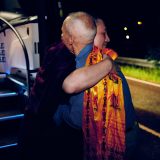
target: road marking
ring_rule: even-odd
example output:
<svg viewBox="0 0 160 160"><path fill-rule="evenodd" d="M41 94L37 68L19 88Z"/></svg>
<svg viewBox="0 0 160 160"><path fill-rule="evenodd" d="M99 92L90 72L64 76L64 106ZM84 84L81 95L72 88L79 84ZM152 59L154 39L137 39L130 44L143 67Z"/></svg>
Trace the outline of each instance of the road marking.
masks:
<svg viewBox="0 0 160 160"><path fill-rule="evenodd" d="M160 133L156 131L154 131L154 130L147 127L139 123L139 127L143 130L145 130L145 131L150 133L153 134L153 135L158 137L159 139L160 137Z"/></svg>
<svg viewBox="0 0 160 160"><path fill-rule="evenodd" d="M139 82L142 83L150 85L157 87L159 87L160 89L160 85L158 84L153 83L142 80L141 80L134 78L126 76L125 75L126 79Z"/></svg>

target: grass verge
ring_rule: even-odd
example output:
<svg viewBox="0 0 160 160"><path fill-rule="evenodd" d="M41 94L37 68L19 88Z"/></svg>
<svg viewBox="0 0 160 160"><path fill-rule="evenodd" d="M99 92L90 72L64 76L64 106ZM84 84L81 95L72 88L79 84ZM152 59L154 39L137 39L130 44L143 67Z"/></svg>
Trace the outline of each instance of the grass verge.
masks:
<svg viewBox="0 0 160 160"><path fill-rule="evenodd" d="M142 80L143 80L154 83L160 84L160 68L144 68L132 66L125 65L127 66L120 65L121 69L124 74L124 75L135 78Z"/></svg>

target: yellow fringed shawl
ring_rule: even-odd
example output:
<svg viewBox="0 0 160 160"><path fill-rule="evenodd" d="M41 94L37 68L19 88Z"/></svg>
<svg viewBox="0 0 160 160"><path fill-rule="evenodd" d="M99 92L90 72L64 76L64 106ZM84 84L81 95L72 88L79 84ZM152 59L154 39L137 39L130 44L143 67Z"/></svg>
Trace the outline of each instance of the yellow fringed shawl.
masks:
<svg viewBox="0 0 160 160"><path fill-rule="evenodd" d="M83 123L82 127L84 135L85 160L123 160L124 156L125 148L125 115L124 102L122 84L121 78L115 73L110 73L98 83L93 87L85 91L84 96L83 119ZM100 62L103 58L98 48L94 48L87 58L86 65L91 65Z"/></svg>

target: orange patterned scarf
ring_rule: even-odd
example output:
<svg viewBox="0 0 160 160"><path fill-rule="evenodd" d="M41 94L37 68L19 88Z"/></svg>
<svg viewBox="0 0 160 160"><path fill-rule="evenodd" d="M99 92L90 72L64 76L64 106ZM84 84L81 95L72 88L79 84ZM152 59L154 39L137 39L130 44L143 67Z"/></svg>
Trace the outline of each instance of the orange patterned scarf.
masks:
<svg viewBox="0 0 160 160"><path fill-rule="evenodd" d="M122 86L122 82L120 77L114 73L110 73L98 83L93 87L85 91L84 96L83 119L83 123L82 127L84 135L84 140L85 160L123 160L124 156L125 148L125 116L124 103ZM99 49L94 48L87 58L86 65L91 65L99 62L103 59Z"/></svg>
<svg viewBox="0 0 160 160"><path fill-rule="evenodd" d="M101 50L101 53L106 54L112 58L114 61L118 56L118 54L116 52L109 48L105 48ZM98 50L98 48L94 47L95 50Z"/></svg>

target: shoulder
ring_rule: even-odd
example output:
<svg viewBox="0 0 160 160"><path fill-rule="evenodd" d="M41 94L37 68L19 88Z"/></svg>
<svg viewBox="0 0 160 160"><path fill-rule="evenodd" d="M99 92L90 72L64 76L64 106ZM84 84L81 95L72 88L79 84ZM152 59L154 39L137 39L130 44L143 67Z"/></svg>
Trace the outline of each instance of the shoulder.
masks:
<svg viewBox="0 0 160 160"><path fill-rule="evenodd" d="M56 45L53 44L49 46L46 50L45 56L44 59L44 65L50 63L55 62L56 60L56 64L64 62L62 63L66 63L73 62L75 58L75 56L71 53L70 52L65 46L63 43L60 43Z"/></svg>
<svg viewBox="0 0 160 160"><path fill-rule="evenodd" d="M109 56L114 60L118 57L118 53L112 49L108 48L104 48L102 51L103 54L107 54Z"/></svg>

